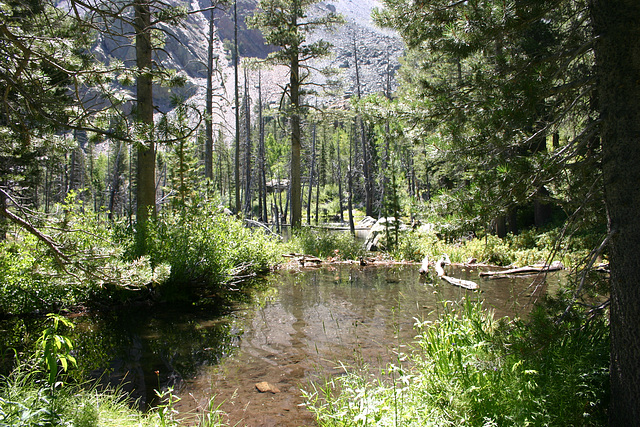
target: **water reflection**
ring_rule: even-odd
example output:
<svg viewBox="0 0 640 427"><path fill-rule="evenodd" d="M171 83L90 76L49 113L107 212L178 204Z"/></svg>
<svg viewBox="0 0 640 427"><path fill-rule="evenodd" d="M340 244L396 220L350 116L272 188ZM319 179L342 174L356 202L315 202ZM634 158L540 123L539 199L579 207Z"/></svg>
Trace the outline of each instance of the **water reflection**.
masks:
<svg viewBox="0 0 640 427"><path fill-rule="evenodd" d="M155 389L178 386L201 371L202 367L215 365L237 347L241 330L235 327L231 318L222 316L213 310L189 307L160 306L152 308L145 307L116 311L78 319L75 340L83 375L98 378L102 384L120 387L130 395L143 409L155 401Z"/></svg>
<svg viewBox="0 0 640 427"><path fill-rule="evenodd" d="M410 345L415 333L413 326L416 319L435 318L442 309L442 301L458 301L465 297L481 298L501 316L524 310L530 298L532 278L479 279L477 269L450 267L448 275L478 281L481 291L475 292L447 284L434 276L420 277L417 265L385 267L350 265L336 266L300 271L281 271L270 276L264 289L256 293L252 303L238 305L224 314L211 307L171 307L137 308L78 318L75 341L82 372L109 384L122 386L143 407L154 402L154 388L174 386L182 399L177 408L182 412L195 414L202 410L213 395L229 415L231 425L266 426L289 426L314 425L314 420L304 407L299 388L312 380L343 373L342 363L348 366L364 364L382 366L393 361ZM258 393L255 383L266 381L279 388L279 393ZM557 282L558 273L553 273L547 282Z"/></svg>
<svg viewBox="0 0 640 427"><path fill-rule="evenodd" d="M397 359L416 334L413 328L415 319L435 318L442 307L442 301L457 301L465 297L485 299L487 306L493 307L499 316L513 313L514 307L523 307L527 302L529 293L526 289L533 279L478 279L477 270L459 268L451 271L454 276L479 281L483 292L473 292L441 282L437 277L419 277L416 265L387 268L351 266L341 266L301 272L282 272L270 278L273 291L260 305L243 311L237 320L245 325L238 351L218 365L203 370L199 376L185 383L181 405L183 411L193 411L206 404L208 398L215 396L225 412L229 413L231 425L268 426L289 426L314 425L313 419L303 407L299 389L310 381L343 373L342 363L351 366L363 364L382 366ZM259 394L254 384L267 380L281 391L276 394Z"/></svg>

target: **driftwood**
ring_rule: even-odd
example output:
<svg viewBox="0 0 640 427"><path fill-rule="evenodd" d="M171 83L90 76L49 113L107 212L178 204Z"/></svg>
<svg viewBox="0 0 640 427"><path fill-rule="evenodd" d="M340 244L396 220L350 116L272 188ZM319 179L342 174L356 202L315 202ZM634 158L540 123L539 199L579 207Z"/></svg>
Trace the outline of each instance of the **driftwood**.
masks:
<svg viewBox="0 0 640 427"><path fill-rule="evenodd" d="M428 273L429 261L428 255L427 257L426 255L422 262L420 267L419 272L421 275L424 275Z"/></svg>
<svg viewBox="0 0 640 427"><path fill-rule="evenodd" d="M322 263L323 261L322 259L314 256L302 254L292 253L288 254L282 254L282 256L286 258L290 258L293 260L297 261L303 266L307 263L312 263L317 265Z"/></svg>
<svg viewBox="0 0 640 427"><path fill-rule="evenodd" d="M558 271L564 269L564 267L560 261L554 261L551 265L535 266L528 266L499 271L488 271L479 273L480 276L495 276L502 275L525 274L536 274L542 272L547 272Z"/></svg>
<svg viewBox="0 0 640 427"><path fill-rule="evenodd" d="M462 287L467 289L474 290L479 288L479 285L475 282L443 275L439 277L443 280L444 280L453 285Z"/></svg>
<svg viewBox="0 0 640 427"><path fill-rule="evenodd" d="M443 266L445 265L452 264L449 258L445 253L435 265L435 269L439 277L449 283L453 285L462 287L467 289L474 290L479 288L479 285L475 282L468 280L461 279L452 277L446 275Z"/></svg>

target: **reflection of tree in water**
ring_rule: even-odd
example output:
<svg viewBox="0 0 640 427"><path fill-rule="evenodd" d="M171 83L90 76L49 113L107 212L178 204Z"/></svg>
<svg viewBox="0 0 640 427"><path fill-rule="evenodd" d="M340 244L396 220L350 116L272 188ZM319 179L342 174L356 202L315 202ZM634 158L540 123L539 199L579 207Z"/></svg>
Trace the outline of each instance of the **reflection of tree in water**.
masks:
<svg viewBox="0 0 640 427"><path fill-rule="evenodd" d="M38 317L16 317L2 320L0 323L0 333L2 337L0 341L0 375L8 375L14 367L16 362L15 357L17 353L22 360L26 356L24 351L35 348L35 343L40 336L45 326L44 318Z"/></svg>
<svg viewBox="0 0 640 427"><path fill-rule="evenodd" d="M144 408L152 403L155 396L154 389L168 387L178 387L183 379L194 377L203 366L214 365L231 352L242 331L234 329L230 316L223 317L212 309L194 309L190 307L162 307L152 308L133 308L80 319L74 338L82 377L100 378L100 384L120 387Z"/></svg>

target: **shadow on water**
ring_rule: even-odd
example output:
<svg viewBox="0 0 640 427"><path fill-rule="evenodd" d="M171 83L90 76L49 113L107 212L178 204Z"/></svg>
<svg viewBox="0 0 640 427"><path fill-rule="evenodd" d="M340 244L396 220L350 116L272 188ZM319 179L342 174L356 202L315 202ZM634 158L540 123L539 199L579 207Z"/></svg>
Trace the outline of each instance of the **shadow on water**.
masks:
<svg viewBox="0 0 640 427"><path fill-rule="evenodd" d="M422 320L436 317L443 308L442 301L458 301L465 297L480 298L500 316L526 312L533 277L521 278L481 279L476 269L451 267L447 274L477 281L482 291L474 292L449 285L433 275L420 276L416 265L385 267L350 265L338 265L315 269L277 272L269 276L265 287L255 293L253 302L240 304L225 314L208 307L172 307L138 308L76 318L75 336L77 352L83 374L113 385L119 385L144 407L154 403L154 389L171 386L182 399L177 406L181 413L195 413L205 407L212 396L229 415L231 425L265 426L288 426L315 425L314 419L304 407L299 389L312 380L344 373L339 361L348 366L370 365L382 366L397 359L399 352L407 351L415 334L413 327L416 318ZM278 388L278 393L259 393L254 384L266 381ZM546 280L554 287L560 276L555 273Z"/></svg>

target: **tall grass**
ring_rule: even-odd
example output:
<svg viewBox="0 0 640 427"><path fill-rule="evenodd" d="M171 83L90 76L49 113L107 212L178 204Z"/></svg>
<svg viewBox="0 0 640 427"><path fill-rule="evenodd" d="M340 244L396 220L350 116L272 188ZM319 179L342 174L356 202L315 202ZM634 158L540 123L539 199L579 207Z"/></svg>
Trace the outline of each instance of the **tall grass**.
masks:
<svg viewBox="0 0 640 427"><path fill-rule="evenodd" d="M291 239L287 242L286 247L290 252L302 253L323 258L332 257L336 257L343 260L353 260L365 254L363 244L347 232L333 232L325 230L316 230L304 228L295 232Z"/></svg>
<svg viewBox="0 0 640 427"><path fill-rule="evenodd" d="M482 304L467 301L459 305L449 303L436 322L416 321L417 336L415 345L406 363L390 365L385 372L355 371L346 370L344 375L313 386L304 392L310 409L314 412L321 426L449 426L595 425L606 424L608 348L607 324L603 318L586 320L580 316L566 322L555 323L543 309L537 309L530 322L495 319L490 311L483 309Z"/></svg>

